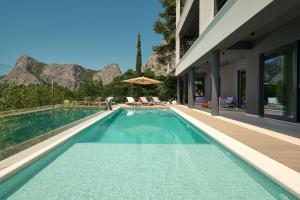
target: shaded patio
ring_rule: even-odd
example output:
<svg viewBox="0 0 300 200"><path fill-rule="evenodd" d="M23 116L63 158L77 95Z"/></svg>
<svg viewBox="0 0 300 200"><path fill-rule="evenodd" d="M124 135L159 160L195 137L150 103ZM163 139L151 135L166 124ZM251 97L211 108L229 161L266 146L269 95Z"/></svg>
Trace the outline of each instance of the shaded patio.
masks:
<svg viewBox="0 0 300 200"><path fill-rule="evenodd" d="M296 123L265 117L250 114L246 113L244 109L234 108L221 108L219 114L219 116L238 121L244 123L248 124L280 133L286 135L293 137L299 138L300 140L300 123ZM210 115L211 111L209 108L204 108L200 106L195 106L194 109L195 110L203 111Z"/></svg>

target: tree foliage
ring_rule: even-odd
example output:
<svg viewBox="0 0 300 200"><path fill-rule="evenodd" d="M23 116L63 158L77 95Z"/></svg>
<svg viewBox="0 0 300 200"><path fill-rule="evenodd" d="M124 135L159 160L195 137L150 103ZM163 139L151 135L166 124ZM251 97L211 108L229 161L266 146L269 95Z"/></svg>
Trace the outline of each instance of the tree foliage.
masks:
<svg viewBox="0 0 300 200"><path fill-rule="evenodd" d="M76 92L75 93L76 99L82 100L83 99L88 97L89 99L93 100L100 96L101 96L103 88L102 82L93 80L93 74L92 72L88 73L90 72L86 73L82 79L81 85L78 91Z"/></svg>
<svg viewBox="0 0 300 200"><path fill-rule="evenodd" d="M24 85L12 85L0 84L0 111L6 111L39 107L55 104L63 104L64 100L75 101L81 101L87 98L93 102L98 97L107 98L105 97L113 96L117 102L125 102L127 96L131 96L137 99L138 97L143 96L149 97L153 96L157 96L162 100L167 101L175 98L176 90L176 79L173 75L156 77L152 71L145 71L142 75L151 78L161 80L163 84L143 86L134 84L123 83L122 80L139 77L141 74L136 71L130 70L117 77L108 85L102 85L102 83L97 81L93 81L91 74L87 74L83 77L80 88L76 91L70 90L57 85L54 86L54 94L51 86L47 84L31 85L26 86Z"/></svg>
<svg viewBox="0 0 300 200"><path fill-rule="evenodd" d="M159 34L163 35L164 39L164 42L159 45L161 46L155 46L154 49L160 56L164 57L169 56L169 52L174 52L175 48L175 41L176 21L176 0L160 0L161 3L163 8L163 11L159 13L159 17L158 18L154 24L154 31Z"/></svg>
<svg viewBox="0 0 300 200"><path fill-rule="evenodd" d="M142 63L142 59L141 44L141 36L142 35L138 34L138 38L137 49L136 64L136 69L137 73L141 74Z"/></svg>
<svg viewBox="0 0 300 200"><path fill-rule="evenodd" d="M173 75L166 76L162 76L156 77L152 71L146 70L142 75L146 77L159 80L163 82L163 84L153 85L149 85L143 86L135 84L123 83L122 81L127 79L139 77L141 74L137 72L132 70L128 70L128 71L114 79L113 82L105 86L104 85L103 97L114 96L117 102L125 102L127 96L131 96L136 99L141 96L145 96L149 98L153 96L158 96L161 100L168 101L175 98L176 90L176 79Z"/></svg>

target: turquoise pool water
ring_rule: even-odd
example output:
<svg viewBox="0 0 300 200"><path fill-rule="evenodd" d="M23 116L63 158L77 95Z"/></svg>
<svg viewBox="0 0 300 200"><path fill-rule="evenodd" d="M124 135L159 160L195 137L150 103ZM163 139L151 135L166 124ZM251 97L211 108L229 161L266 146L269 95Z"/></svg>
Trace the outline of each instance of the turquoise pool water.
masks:
<svg viewBox="0 0 300 200"><path fill-rule="evenodd" d="M167 109L155 110L144 110L140 109L126 110L122 109L89 127L75 137L0 184L0 199L132 199L274 199L296 199L296 197L289 193L210 138L203 132L195 128L172 111Z"/></svg>
<svg viewBox="0 0 300 200"><path fill-rule="evenodd" d="M11 146L21 143L27 140L41 135L50 131L54 128L55 129L71 123L78 120L95 113L101 111L97 108L59 108L52 110L53 109L48 110L40 111L24 114L20 114L8 117L0 117L0 151ZM52 117L54 113L54 118Z"/></svg>

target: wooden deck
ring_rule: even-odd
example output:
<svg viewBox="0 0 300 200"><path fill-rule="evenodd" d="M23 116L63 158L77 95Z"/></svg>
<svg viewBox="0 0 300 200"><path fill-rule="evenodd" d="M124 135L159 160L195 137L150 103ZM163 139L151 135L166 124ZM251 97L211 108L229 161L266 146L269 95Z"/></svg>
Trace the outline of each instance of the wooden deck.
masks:
<svg viewBox="0 0 300 200"><path fill-rule="evenodd" d="M195 111L182 106L176 105L172 105L172 106L198 120L203 122L212 127L233 138L250 147L277 161L294 170L300 173L300 146L295 144L290 143L267 135L257 131L252 130L230 122Z"/></svg>

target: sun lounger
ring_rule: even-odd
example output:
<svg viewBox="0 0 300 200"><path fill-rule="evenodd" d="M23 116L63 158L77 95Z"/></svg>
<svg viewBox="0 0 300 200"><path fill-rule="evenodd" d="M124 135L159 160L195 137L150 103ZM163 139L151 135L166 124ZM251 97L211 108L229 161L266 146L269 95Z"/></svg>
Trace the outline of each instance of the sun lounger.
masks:
<svg viewBox="0 0 300 200"><path fill-rule="evenodd" d="M158 97L152 97L153 101L155 105L163 105L163 102L160 101Z"/></svg>
<svg viewBox="0 0 300 200"><path fill-rule="evenodd" d="M222 108L231 108L229 107L235 108L236 104L235 97L219 97L219 106Z"/></svg>
<svg viewBox="0 0 300 200"><path fill-rule="evenodd" d="M203 108L209 108L208 99L205 97L196 97L195 100L195 106L201 106Z"/></svg>
<svg viewBox="0 0 300 200"><path fill-rule="evenodd" d="M195 104L207 103L208 101L206 97L196 97L195 100Z"/></svg>
<svg viewBox="0 0 300 200"><path fill-rule="evenodd" d="M127 97L126 96L127 100L126 104L133 105L133 106L137 105L141 105L141 103L140 102L136 102L133 97Z"/></svg>
<svg viewBox="0 0 300 200"><path fill-rule="evenodd" d="M147 105L150 106L148 105L153 105L153 103L148 101L146 97L140 97L140 98L142 105Z"/></svg>

